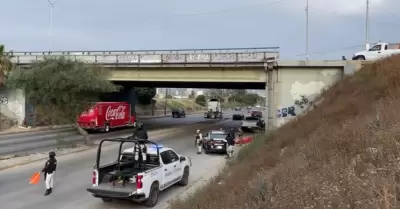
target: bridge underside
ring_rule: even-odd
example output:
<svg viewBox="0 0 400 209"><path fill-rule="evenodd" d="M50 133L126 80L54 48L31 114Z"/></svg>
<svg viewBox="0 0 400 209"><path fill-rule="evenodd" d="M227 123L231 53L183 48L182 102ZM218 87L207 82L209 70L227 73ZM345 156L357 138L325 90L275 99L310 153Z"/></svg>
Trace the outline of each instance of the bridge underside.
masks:
<svg viewBox="0 0 400 209"><path fill-rule="evenodd" d="M196 82L190 81L192 82L170 81L114 81L114 83L123 86L124 88L137 87L146 87L169 88L190 88L211 89L265 89L265 82Z"/></svg>

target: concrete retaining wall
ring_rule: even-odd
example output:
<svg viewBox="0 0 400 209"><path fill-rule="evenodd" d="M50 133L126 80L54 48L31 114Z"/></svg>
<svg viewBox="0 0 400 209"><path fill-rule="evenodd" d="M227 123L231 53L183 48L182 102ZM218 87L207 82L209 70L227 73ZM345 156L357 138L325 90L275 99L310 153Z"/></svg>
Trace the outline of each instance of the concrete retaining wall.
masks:
<svg viewBox="0 0 400 209"><path fill-rule="evenodd" d="M4 88L0 88L0 113L7 118L16 121L18 125L22 124L25 118L25 105L26 103L24 93L22 90L12 90Z"/></svg>
<svg viewBox="0 0 400 209"><path fill-rule="evenodd" d="M328 88L343 77L343 70L335 68L327 68L325 69L280 69L274 72L274 105L276 109L276 114L275 126L278 127L292 119L306 110L315 97L319 95L323 90Z"/></svg>

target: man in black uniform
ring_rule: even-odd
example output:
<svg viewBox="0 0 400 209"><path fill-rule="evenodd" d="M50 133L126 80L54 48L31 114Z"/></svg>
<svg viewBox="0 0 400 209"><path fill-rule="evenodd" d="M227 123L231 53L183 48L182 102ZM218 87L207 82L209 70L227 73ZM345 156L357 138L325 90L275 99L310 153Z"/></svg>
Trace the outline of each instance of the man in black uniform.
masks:
<svg viewBox="0 0 400 209"><path fill-rule="evenodd" d="M133 134L133 138L137 139L138 141L137 145L136 143L134 149L135 160L137 160L138 161L140 166L142 166L141 169L146 169L145 167L145 163L144 163L147 159L147 153L146 140L148 140L148 135L146 130L144 129L143 124L142 122L138 122L137 124L135 123L136 128Z"/></svg>
<svg viewBox="0 0 400 209"><path fill-rule="evenodd" d="M227 144L227 158L228 158L232 157L234 149L236 132L234 128L231 128L228 133L226 138Z"/></svg>
<svg viewBox="0 0 400 209"><path fill-rule="evenodd" d="M46 187L46 191L44 195L46 196L52 193L52 189L54 185L54 176L56 169L57 165L57 161L55 157L55 153L56 152L52 151L50 152L49 153L49 159L46 161L45 166L42 170L42 171L44 174L44 178Z"/></svg>
<svg viewBox="0 0 400 209"><path fill-rule="evenodd" d="M148 136L147 132L144 127L142 122L138 122L136 123L135 124L135 129L133 134L133 138L142 139L148 140Z"/></svg>

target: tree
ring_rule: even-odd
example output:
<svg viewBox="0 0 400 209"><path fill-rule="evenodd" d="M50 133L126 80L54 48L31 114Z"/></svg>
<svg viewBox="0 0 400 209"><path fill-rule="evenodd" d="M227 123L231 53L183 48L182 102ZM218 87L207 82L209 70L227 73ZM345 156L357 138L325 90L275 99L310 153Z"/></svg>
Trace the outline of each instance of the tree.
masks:
<svg viewBox="0 0 400 209"><path fill-rule="evenodd" d="M135 88L136 94L137 94L138 102L143 105L148 105L152 103L152 99L155 97L156 93L156 88L141 87L139 88Z"/></svg>
<svg viewBox="0 0 400 209"><path fill-rule="evenodd" d="M202 106L206 106L206 99L204 95L198 95L195 100L196 103Z"/></svg>
<svg viewBox="0 0 400 209"><path fill-rule="evenodd" d="M246 105L248 105L252 106L257 104L259 99L260 99L258 95L258 94L249 93L244 95L243 94L242 100L241 102Z"/></svg>
<svg viewBox="0 0 400 209"><path fill-rule="evenodd" d="M107 70L101 68L95 65L90 65L80 61L75 61L61 57L59 58L46 58L42 61L37 62L32 64L31 68L26 70L18 69L13 70L9 75L6 81L7 87L24 90L26 98L35 106L41 106L46 108L48 120L53 124L74 124L78 130L84 137L86 144L91 144L92 142L86 131L80 128L76 121L76 117L90 108L92 102L98 101L98 97L102 93L119 91L120 87L113 84L105 79L109 75Z"/></svg>
<svg viewBox="0 0 400 209"><path fill-rule="evenodd" d="M5 53L5 49L4 45L0 45L0 86L3 86L4 81L7 76L11 70L12 70L15 68L15 64L13 64L10 60L10 58L12 57Z"/></svg>
<svg viewBox="0 0 400 209"><path fill-rule="evenodd" d="M190 95L188 96L190 99L194 99L196 94L195 91L192 90Z"/></svg>

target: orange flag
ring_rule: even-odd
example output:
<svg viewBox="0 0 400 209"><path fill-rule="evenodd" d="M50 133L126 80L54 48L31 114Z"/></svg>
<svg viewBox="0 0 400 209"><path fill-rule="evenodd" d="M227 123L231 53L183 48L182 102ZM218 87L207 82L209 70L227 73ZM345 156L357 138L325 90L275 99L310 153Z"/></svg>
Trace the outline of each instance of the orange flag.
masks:
<svg viewBox="0 0 400 209"><path fill-rule="evenodd" d="M40 180L40 172L35 172L30 178L29 184L38 184Z"/></svg>

